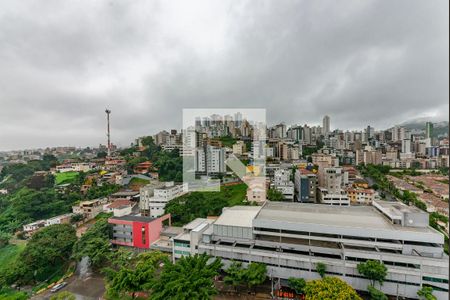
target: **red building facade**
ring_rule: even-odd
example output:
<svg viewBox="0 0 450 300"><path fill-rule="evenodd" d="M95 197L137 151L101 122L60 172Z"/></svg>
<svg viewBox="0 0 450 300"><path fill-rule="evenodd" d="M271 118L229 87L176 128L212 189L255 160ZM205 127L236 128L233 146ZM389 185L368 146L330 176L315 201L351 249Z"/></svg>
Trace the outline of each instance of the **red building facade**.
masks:
<svg viewBox="0 0 450 300"><path fill-rule="evenodd" d="M134 247L144 249L148 249L152 243L159 239L163 226L163 222L168 219L170 224L170 213L157 218L130 215L119 217L112 217L107 221L113 225L113 238L111 242L116 245Z"/></svg>

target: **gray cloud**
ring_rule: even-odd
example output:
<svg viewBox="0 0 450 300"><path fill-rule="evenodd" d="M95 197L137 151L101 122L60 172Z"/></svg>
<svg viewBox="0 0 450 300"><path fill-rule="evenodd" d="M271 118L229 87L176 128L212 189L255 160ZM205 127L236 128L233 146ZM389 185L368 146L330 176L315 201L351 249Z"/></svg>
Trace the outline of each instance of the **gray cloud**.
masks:
<svg viewBox="0 0 450 300"><path fill-rule="evenodd" d="M324 113L332 116L332 127L356 129L369 125L382 128L418 117L448 119L448 50L448 1L257 1L97 1L77 2L55 1L4 1L0 6L0 150L58 145L96 145L105 141L104 107L112 108L112 138L115 143L126 145L138 136L155 133L159 130L181 127L182 108L213 107L266 108L269 122L304 123L319 124Z"/></svg>

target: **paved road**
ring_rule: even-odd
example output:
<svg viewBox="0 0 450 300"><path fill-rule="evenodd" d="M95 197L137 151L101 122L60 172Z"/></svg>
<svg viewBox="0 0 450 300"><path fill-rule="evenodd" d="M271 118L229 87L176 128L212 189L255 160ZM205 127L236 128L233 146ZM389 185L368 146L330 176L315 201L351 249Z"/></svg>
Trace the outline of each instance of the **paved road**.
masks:
<svg viewBox="0 0 450 300"><path fill-rule="evenodd" d="M57 292L64 291L68 291L75 294L77 300L96 300L101 298L105 291L105 285L104 281L102 277L98 275L94 275L85 279L81 279L77 276L73 276L65 281L69 284ZM54 294L47 290L46 292L37 296L32 297L31 299L36 300L48 300Z"/></svg>

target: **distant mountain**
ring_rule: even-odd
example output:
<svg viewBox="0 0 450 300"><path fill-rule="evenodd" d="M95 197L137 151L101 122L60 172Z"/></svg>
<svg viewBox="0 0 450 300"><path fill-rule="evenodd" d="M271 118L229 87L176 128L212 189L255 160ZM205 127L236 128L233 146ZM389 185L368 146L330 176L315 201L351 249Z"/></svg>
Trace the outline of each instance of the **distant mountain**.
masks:
<svg viewBox="0 0 450 300"><path fill-rule="evenodd" d="M441 121L433 120L429 118L419 118L407 121L400 124L398 125L407 128L411 130L421 131L425 131L426 122L430 121L433 122L434 128L433 133L434 131L434 136L438 137L439 136L448 136L449 128L449 122L447 121Z"/></svg>

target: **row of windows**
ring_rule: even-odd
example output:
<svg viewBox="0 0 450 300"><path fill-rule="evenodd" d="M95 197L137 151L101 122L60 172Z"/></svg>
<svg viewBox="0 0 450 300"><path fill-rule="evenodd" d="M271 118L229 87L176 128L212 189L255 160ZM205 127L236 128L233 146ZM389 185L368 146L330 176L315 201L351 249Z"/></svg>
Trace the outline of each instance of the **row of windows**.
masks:
<svg viewBox="0 0 450 300"><path fill-rule="evenodd" d="M423 276L423 280L434 282L443 283L449 283L449 280L447 279L435 278L433 277Z"/></svg>
<svg viewBox="0 0 450 300"><path fill-rule="evenodd" d="M279 267L287 269L292 269L310 272L317 272L316 270L312 269L297 267L281 265L267 263L263 263L268 266ZM344 274L336 272L328 271L325 272L325 274L340 276L367 279L363 276L362 275L350 274ZM419 286L420 286L420 284L412 282L394 280L390 279L386 279L383 281L388 282L397 283L406 285ZM241 259L232 259L232 261L238 261L246 263L250 263L250 261ZM437 290L448 291L448 290L432 286L433 288Z"/></svg>
<svg viewBox="0 0 450 300"><path fill-rule="evenodd" d="M341 239L346 239L366 241L375 242L375 240L378 242L402 244L402 241L398 240L388 239L376 238L378 239L367 237L354 236L344 235L332 234L318 233L301 231L289 230L284 230L269 228L265 228L255 227L254 230L258 231L262 231L280 233L311 236L318 237L323 237ZM409 245L416 245L423 246L436 247L437 245L430 243L424 242L408 241L404 241L404 244Z"/></svg>
<svg viewBox="0 0 450 300"><path fill-rule="evenodd" d="M272 247L258 245L254 245L252 249L256 250L260 250L274 252L280 252L294 254L309 256L326 258L335 259L339 260L342 259L341 255L335 254L324 253L304 251L297 250L291 249L280 249ZM396 266L414 269L420 269L420 265L400 262L386 261L382 261L386 265ZM365 262L367 259L355 257L347 256L346 255L345 260L359 262ZM235 243L227 242L221 242L220 245L229 246L233 246ZM240 248L245 248L241 246L244 246L248 249L249 245L236 244L235 247Z"/></svg>
<svg viewBox="0 0 450 300"><path fill-rule="evenodd" d="M383 262L385 265L396 266L414 269L420 269L420 265L416 264L414 264L398 262L387 261L383 260ZM367 261L367 259L354 257L346 256L345 260L359 262L363 262Z"/></svg>
<svg viewBox="0 0 450 300"><path fill-rule="evenodd" d="M174 245L176 247L185 247L190 248L190 244L186 243L179 242L175 242Z"/></svg>
<svg viewBox="0 0 450 300"><path fill-rule="evenodd" d="M383 280L386 282L388 282L397 283L406 285L419 286L420 286L420 284L412 282L403 281L388 279ZM360 278L367 279L367 278L361 275L349 274L344 275L347 277Z"/></svg>

